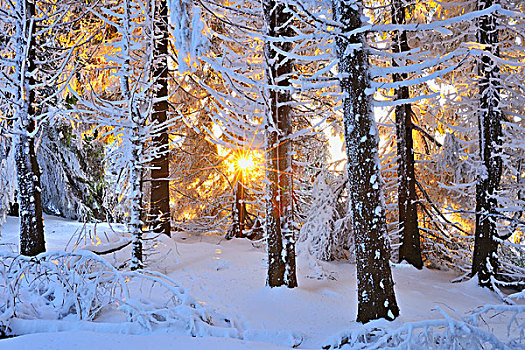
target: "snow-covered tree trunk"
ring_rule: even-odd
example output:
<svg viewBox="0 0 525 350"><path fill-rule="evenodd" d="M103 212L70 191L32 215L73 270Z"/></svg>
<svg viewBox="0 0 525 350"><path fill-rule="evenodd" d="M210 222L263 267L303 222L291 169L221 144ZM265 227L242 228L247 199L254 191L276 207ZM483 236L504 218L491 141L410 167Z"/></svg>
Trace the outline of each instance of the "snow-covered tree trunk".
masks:
<svg viewBox="0 0 525 350"><path fill-rule="evenodd" d="M268 275L267 284L272 287L284 285L290 288L297 287L295 256L295 239L293 225L293 210L292 195L293 187L291 142L288 137L292 134L292 111L290 105L291 97L289 77L293 69L292 62L284 53L291 51L293 45L289 42L278 42L281 38L290 39L293 35L290 23L292 16L285 1L264 0L263 5L265 32L268 37L265 47L267 81L270 86L268 97L266 117L266 143L267 193L266 231L268 246Z"/></svg>
<svg viewBox="0 0 525 350"><path fill-rule="evenodd" d="M420 237L418 225L418 218L416 188L413 136L413 114L411 104L406 103L395 106L395 120L397 141L398 187L398 197L399 233L401 237L401 244L399 252L399 262L405 260L420 270L423 265L420 244ZM406 66L406 62L399 64L396 60L403 60L403 55L410 50L406 31L396 31L393 40L393 52L397 55L392 58L392 67ZM406 24L406 10L402 0L392 0L392 24ZM410 99L409 86L400 86L396 92L395 100L405 100ZM408 73L393 73L393 82L400 82L408 79Z"/></svg>
<svg viewBox="0 0 525 350"><path fill-rule="evenodd" d="M42 215L40 172L35 153L35 136L37 131L36 112L34 107L35 97L34 87L36 83L34 78L36 55L35 49L36 29L35 21L36 15L36 5L34 1L20 0L15 3L15 9L18 19L15 25L15 74L14 109L15 126L14 133L15 160L17 173L19 210L20 216L20 254L33 256L45 251L44 230Z"/></svg>
<svg viewBox="0 0 525 350"><path fill-rule="evenodd" d="M122 34L121 46L123 57L122 65L119 73L120 77L120 83L122 95L127 104L127 117L129 125L124 132L125 137L124 144L130 148L128 150L125 146L124 150L130 152L129 159L129 192L128 196L129 206L129 218L127 223L132 239L132 253L130 267L133 270L139 269L143 267L142 240L142 229L143 223L141 218L142 214L142 180L143 156L144 128L146 123L146 119L142 114L139 107L143 102L141 100L144 96L140 86L134 86L133 91L131 90L131 86L133 74L131 60L134 54L133 47L136 43L130 40L136 30L138 23L133 23L133 19L137 16L137 10L132 9L132 5L128 0L124 0L123 5L124 14L121 28ZM148 70L144 67L140 67L143 69L141 82L147 79ZM144 15L148 19L153 17L147 13ZM145 47L145 58L147 61L147 47ZM144 6L144 11L148 10L149 6Z"/></svg>
<svg viewBox="0 0 525 350"><path fill-rule="evenodd" d="M343 107L346 150L348 159L348 170L352 220L355 238L358 290L358 310L357 321L364 323L381 318L393 320L400 314L394 292L394 286L389 261L390 256L385 237L386 231L385 210L382 195L378 150L379 135L371 108L370 79L368 56L365 46L364 34L348 34L362 26L360 4L353 0L339 0L334 2L333 12L335 18L344 28L342 35L337 38L336 45L339 62L340 83L343 94Z"/></svg>
<svg viewBox="0 0 525 350"><path fill-rule="evenodd" d="M141 218L142 214L142 169L141 158L143 151L142 141L140 135L140 128L138 126L132 129L131 137L132 155L131 169L129 183L130 181L130 216L128 224L128 228L132 237L132 254L130 268L133 270L139 269L143 267L142 240L142 227L143 223Z"/></svg>
<svg viewBox="0 0 525 350"><path fill-rule="evenodd" d="M284 284L290 288L297 286L295 252L295 235L294 224L293 201L293 180L292 157L292 142L289 137L292 135L292 111L290 106L285 104L291 100L291 95L290 91L283 91L279 99L279 103L286 102L280 109L279 114L278 127L281 137L279 141L278 151L279 175L279 187L280 223L283 246L283 259L285 263L284 280ZM283 64L283 72L277 72L281 78L291 73L293 66L289 59ZM283 86L287 87L291 86L287 78L283 78ZM286 45L291 49L291 43ZM284 25L284 21L279 25Z"/></svg>
<svg viewBox="0 0 525 350"><path fill-rule="evenodd" d="M496 228L497 203L496 194L501 179L502 171L501 147L502 143L502 112L500 108L500 96L501 84L499 78L499 67L492 57L497 57L499 53L498 46L498 32L497 17L492 14L479 18L478 39L479 43L484 46L486 54L482 56L478 67L479 77L479 140L481 167L476 186L476 218L475 241L472 270L473 275L477 274L480 286L492 287L492 278L498 266L497 248L498 244L494 239L497 235ZM488 8L494 4L494 0L478 0L478 11Z"/></svg>
<svg viewBox="0 0 525 350"><path fill-rule="evenodd" d="M42 206L40 188L40 171L36 159L34 138L26 135L17 135L15 138L15 161L17 172L18 192L18 196L20 223L20 253L23 255L33 256L45 251L44 229L42 215ZM31 128L23 130L26 131L31 132Z"/></svg>
<svg viewBox="0 0 525 350"><path fill-rule="evenodd" d="M171 227L169 183L169 139L167 131L164 127L163 131L153 137L153 146L158 148L157 156L152 163L151 176L150 213L150 225L153 231L159 233L163 233L169 236L171 231ZM160 124L165 124L168 118L168 58L169 54L168 49L169 36L168 25L168 11L167 0L155 0L154 32L155 36L154 47L154 53L155 63L153 69L153 77L156 81L155 96L157 100L154 104L154 112L152 116L153 122Z"/></svg>

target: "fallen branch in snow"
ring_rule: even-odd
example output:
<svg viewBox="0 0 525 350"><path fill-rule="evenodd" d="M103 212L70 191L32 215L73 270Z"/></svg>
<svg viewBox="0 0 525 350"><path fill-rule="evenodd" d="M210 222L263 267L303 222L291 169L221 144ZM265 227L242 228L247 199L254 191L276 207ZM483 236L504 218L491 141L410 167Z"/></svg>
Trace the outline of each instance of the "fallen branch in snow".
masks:
<svg viewBox="0 0 525 350"><path fill-rule="evenodd" d="M120 240L116 242L112 242L98 246L92 245L83 247L84 250L87 250L92 252L98 255L104 255L116 252L126 247L131 244L132 240L130 238L124 239L126 238L121 238Z"/></svg>

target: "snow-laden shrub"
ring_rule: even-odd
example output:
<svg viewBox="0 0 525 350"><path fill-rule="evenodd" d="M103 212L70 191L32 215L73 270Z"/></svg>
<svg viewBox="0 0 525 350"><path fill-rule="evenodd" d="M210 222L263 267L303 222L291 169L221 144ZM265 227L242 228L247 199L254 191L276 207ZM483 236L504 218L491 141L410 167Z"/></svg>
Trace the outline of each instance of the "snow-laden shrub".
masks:
<svg viewBox="0 0 525 350"><path fill-rule="evenodd" d="M346 210L341 213L340 206L347 203L340 203L342 193L345 189L346 183L345 179L338 179L326 172L324 172L316 177L311 194L312 200L306 219L300 230L299 241L299 250L319 260L326 261L348 258L345 252L345 248L348 248L348 243L350 230L346 226Z"/></svg>
<svg viewBox="0 0 525 350"><path fill-rule="evenodd" d="M42 201L44 211L50 214L59 215L70 219L87 220L95 219L104 221L108 212L103 205L106 183L105 183L103 166L104 150L102 144L91 136L89 132L84 133L86 127L73 128L69 121L59 116L53 116L42 128L39 145L37 151L37 158L41 169Z"/></svg>
<svg viewBox="0 0 525 350"><path fill-rule="evenodd" d="M396 329L391 329L392 325L382 319L342 332L326 341L322 349L351 349L356 350L389 349L466 349L523 349L525 345L525 305L488 305L472 311L468 316L455 318L447 314L440 307L435 308L443 315L442 319L408 322Z"/></svg>
<svg viewBox="0 0 525 350"><path fill-rule="evenodd" d="M168 329L194 336L224 336L240 338L240 333L233 321L220 316L206 309L193 299L183 287L162 274L143 270L131 272L120 272L103 259L88 251L66 252L54 251L31 258L8 253L0 253L0 328L8 334L17 334L17 320L45 320L49 322L60 320L75 321L93 321L105 313L120 314L126 317L129 324L145 331L160 329ZM143 297L145 290L148 297Z"/></svg>

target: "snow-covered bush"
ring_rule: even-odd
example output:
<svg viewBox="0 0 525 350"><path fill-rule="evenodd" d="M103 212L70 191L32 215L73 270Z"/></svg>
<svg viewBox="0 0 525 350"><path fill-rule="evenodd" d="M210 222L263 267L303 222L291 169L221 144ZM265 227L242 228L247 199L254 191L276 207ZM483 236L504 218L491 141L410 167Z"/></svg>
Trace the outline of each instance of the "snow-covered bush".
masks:
<svg viewBox="0 0 525 350"><path fill-rule="evenodd" d="M44 320L48 323L61 320L76 321L93 321L105 314L121 315L126 317L129 322L121 327L133 326L146 331L165 329L194 336L223 336L240 338L241 334L231 318L224 318L206 309L193 299L183 287L162 274L143 270L131 272L120 272L110 265L107 261L88 251L67 252L55 251L31 258L8 253L0 253L0 330L4 330L8 334L18 334L17 327L24 320ZM140 297L145 290L149 293L147 299Z"/></svg>
<svg viewBox="0 0 525 350"><path fill-rule="evenodd" d="M89 126L81 126L75 130L69 121L59 116L54 116L49 122L44 124L41 134L41 140L37 152L38 161L42 170L41 178L42 190L42 199L44 210L48 213L62 216L70 219L83 220L97 219L102 220L106 219L109 212L104 206L105 184L103 163L104 155L104 149L100 141L94 140L89 132L83 132Z"/></svg>
<svg viewBox="0 0 525 350"><path fill-rule="evenodd" d="M14 199L16 184L16 177L14 161L14 149L10 145L10 138L0 135L0 188L2 189L0 192L0 231L2 225L5 220L11 204Z"/></svg>

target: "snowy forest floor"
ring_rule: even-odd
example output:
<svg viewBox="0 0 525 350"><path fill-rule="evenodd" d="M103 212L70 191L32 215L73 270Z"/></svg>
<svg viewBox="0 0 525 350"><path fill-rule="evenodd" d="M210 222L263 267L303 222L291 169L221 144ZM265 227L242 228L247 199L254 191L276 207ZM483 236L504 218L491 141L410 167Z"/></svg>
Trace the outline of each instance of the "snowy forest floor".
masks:
<svg viewBox="0 0 525 350"><path fill-rule="evenodd" d="M257 330L243 340L217 337L196 338L168 330L137 333L124 327L89 327L77 321L71 321L70 325L61 325L59 335L56 327L42 325L28 330L26 335L0 340L0 349L136 349L145 350L149 348L198 349L284 349L294 345L295 340L302 337L300 349L320 349L327 339L341 331L359 327L355 322L357 305L355 265L341 262L322 263L323 269L334 278L322 280L307 277L314 273L305 258L300 255L298 259L298 272L299 288L293 289L280 288L272 289L265 287L266 269L266 255L264 246L242 239L227 240L217 236L201 236L178 232L173 238L159 237L146 244L146 268L166 274L186 288L198 303L219 313L236 318L245 330ZM421 272L407 265L394 265L393 270L397 298L402 314L394 323L394 327L410 322L444 318L435 309L436 305L456 319L474 309L486 305L503 305L502 300L489 290L479 288L474 280L460 283L450 283L458 274L424 268ZM124 228L120 225L94 224L87 225L51 216L45 216L47 250L71 250L74 242L81 238L77 247L92 250L114 246ZM18 218L9 217L2 229L0 250L16 250L18 243ZM487 328L501 339L505 339L508 320L505 316L488 319ZM104 257L116 267L130 256L129 247ZM119 318L110 313L100 315L96 322L118 324ZM146 298L149 290L142 290Z"/></svg>

